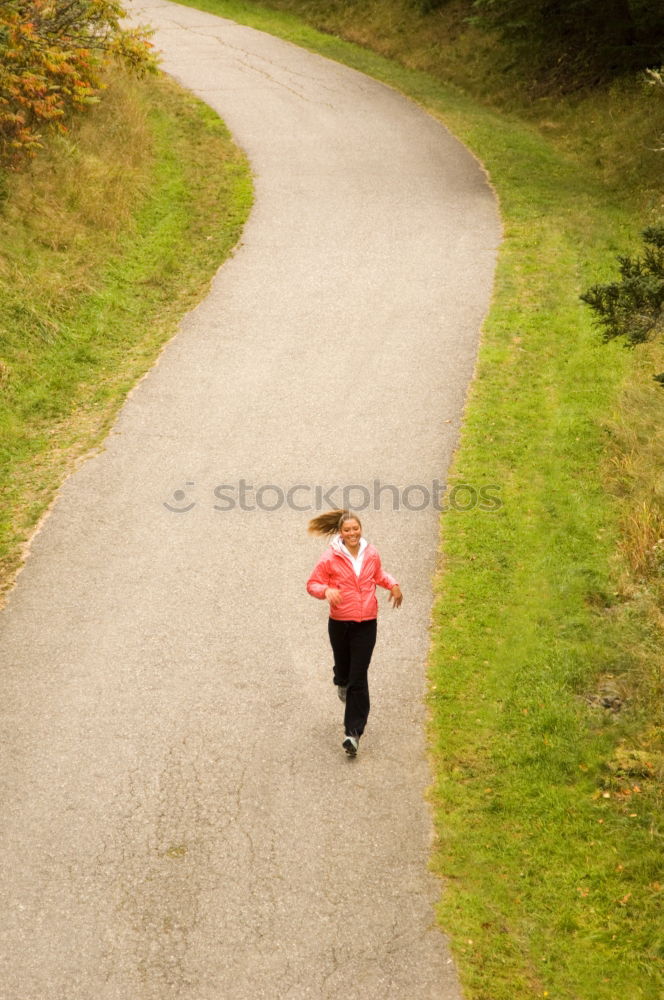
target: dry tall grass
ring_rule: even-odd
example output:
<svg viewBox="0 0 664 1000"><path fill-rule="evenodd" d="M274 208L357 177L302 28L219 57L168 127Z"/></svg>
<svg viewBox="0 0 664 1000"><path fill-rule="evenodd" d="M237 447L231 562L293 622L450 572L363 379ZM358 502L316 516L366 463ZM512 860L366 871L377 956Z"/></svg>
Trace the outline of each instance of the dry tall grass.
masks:
<svg viewBox="0 0 664 1000"><path fill-rule="evenodd" d="M627 678L635 707L643 714L645 725L642 741L647 748L658 749L664 755L664 391L652 378L652 374L661 370L664 365L664 344L653 342L635 349L635 368L625 386L614 418L607 427L610 443L607 466L607 481L621 508L621 532L617 556L617 595L625 615L636 614L648 623L647 641L634 644L630 651L632 662Z"/></svg>
<svg viewBox="0 0 664 1000"><path fill-rule="evenodd" d="M11 175L7 182L7 198L0 214L0 277L6 293L22 304L34 300L35 283L40 290L38 308L44 335L55 333L58 313L78 294L88 289L92 273L108 256L151 181L152 136L147 122L145 101L140 100L140 84L119 73L108 80L108 87L101 105L91 114L79 117L68 136L52 136L45 151L24 172Z"/></svg>

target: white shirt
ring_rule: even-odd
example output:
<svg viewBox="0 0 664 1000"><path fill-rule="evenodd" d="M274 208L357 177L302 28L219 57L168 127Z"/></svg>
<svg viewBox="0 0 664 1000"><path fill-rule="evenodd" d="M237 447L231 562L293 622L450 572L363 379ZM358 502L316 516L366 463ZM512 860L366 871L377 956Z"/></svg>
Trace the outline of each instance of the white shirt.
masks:
<svg viewBox="0 0 664 1000"><path fill-rule="evenodd" d="M331 544L339 551L343 553L350 561L357 577L359 577L363 563L365 550L368 544L366 540L362 537L359 544L358 555L354 557L343 542L340 535L336 535L332 540Z"/></svg>

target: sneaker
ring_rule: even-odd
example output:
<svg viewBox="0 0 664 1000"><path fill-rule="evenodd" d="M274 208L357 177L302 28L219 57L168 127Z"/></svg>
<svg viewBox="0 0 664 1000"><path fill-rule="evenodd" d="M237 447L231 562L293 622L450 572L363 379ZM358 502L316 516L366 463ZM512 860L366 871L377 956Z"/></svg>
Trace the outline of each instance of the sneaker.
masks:
<svg viewBox="0 0 664 1000"><path fill-rule="evenodd" d="M346 702L347 690L346 686L337 685L337 693L340 700L345 703Z"/></svg>
<svg viewBox="0 0 664 1000"><path fill-rule="evenodd" d="M345 737L342 745L345 751L349 756L353 757L357 755L359 743L359 737L349 735Z"/></svg>

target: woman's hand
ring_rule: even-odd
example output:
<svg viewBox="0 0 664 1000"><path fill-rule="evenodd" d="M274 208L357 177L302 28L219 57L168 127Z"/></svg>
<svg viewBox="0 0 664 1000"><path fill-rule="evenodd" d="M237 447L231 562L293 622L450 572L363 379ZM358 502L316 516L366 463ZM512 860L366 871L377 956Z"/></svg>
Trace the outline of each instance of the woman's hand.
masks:
<svg viewBox="0 0 664 1000"><path fill-rule="evenodd" d="M403 596L400 587L396 585L390 590L389 602L392 603L394 608L400 608L403 598Z"/></svg>
<svg viewBox="0 0 664 1000"><path fill-rule="evenodd" d="M331 608L333 608L340 604L342 600L341 592L337 589L333 588L327 588L325 592L325 596L329 603Z"/></svg>

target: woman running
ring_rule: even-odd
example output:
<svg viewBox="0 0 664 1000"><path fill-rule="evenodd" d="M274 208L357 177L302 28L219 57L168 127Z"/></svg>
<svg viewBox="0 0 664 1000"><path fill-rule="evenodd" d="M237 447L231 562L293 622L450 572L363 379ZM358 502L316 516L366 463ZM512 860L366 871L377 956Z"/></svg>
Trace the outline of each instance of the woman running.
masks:
<svg viewBox="0 0 664 1000"><path fill-rule="evenodd" d="M378 606L375 592L377 585L390 591L390 601L396 609L402 604L402 592L396 580L383 570L378 551L362 537L362 528L358 517L346 510L333 510L313 518L309 523L309 531L314 534L331 537L330 545L316 565L307 583L307 592L316 598L328 601L330 612L328 631L334 657L333 678L340 699L345 705L343 748L349 756L355 756L368 718L370 704L367 674L376 639Z"/></svg>

